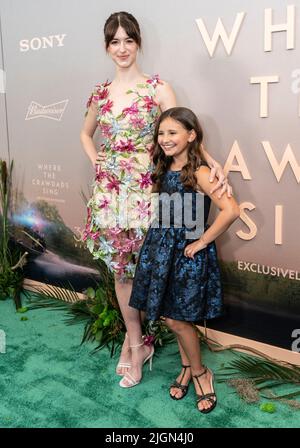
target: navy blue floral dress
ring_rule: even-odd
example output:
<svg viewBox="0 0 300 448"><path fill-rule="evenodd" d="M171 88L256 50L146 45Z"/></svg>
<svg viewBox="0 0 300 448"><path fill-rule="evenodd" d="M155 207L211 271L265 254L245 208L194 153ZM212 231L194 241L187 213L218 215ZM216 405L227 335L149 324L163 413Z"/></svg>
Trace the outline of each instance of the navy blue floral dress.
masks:
<svg viewBox="0 0 300 448"><path fill-rule="evenodd" d="M141 249L133 284L133 290L130 298L129 305L134 308L145 311L147 319L153 321L158 319L162 316L177 320L195 322L220 316L222 312L222 295L220 271L217 259L216 247L214 242L210 243L206 248L196 253L193 259L184 256L184 248L196 239L187 239L186 228L184 221L181 227L174 225L177 216L171 206L171 219L169 228L164 228L161 219L161 192L170 195L176 192L183 197L184 193L190 192L192 196L193 217L195 213L197 192L185 189L180 180L180 171L169 171L165 174L162 184L159 201L160 209L158 226L150 226ZM204 226L206 226L210 205L210 198L204 195Z"/></svg>

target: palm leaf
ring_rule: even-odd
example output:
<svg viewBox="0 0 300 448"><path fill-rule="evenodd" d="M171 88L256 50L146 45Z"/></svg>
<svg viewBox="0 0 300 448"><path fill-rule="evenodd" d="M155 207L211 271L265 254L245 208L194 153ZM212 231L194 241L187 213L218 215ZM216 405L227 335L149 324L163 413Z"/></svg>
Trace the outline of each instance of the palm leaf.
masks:
<svg viewBox="0 0 300 448"><path fill-rule="evenodd" d="M37 287L33 286L33 291L29 292L28 290L26 295L29 302L30 303L28 307L30 310L41 308L48 308L52 309L63 308L63 307L68 308L67 305L70 304L74 304L80 302L81 300L80 298L70 284L66 285L72 289L67 289L65 284L60 286L49 285L46 287Z"/></svg>
<svg viewBox="0 0 300 448"><path fill-rule="evenodd" d="M226 381L228 377L234 377L246 376L256 382L261 383L264 381L278 381L280 382L300 384L300 367L291 365L287 366L278 365L262 359L261 358L251 357L247 355L239 355L239 358L230 362L229 365L223 368L223 372L219 373L220 381Z"/></svg>
<svg viewBox="0 0 300 448"><path fill-rule="evenodd" d="M284 394L282 395L276 395L272 394L272 398L275 399L283 399L281 398L290 399L300 395L300 390L293 392ZM260 394L265 398L270 398L270 394Z"/></svg>
<svg viewBox="0 0 300 448"><path fill-rule="evenodd" d="M283 385L289 384L299 389L289 393L282 394L277 398L284 399L289 399L300 395L300 371L300 367L292 364L280 365L275 362L243 354L239 354L237 359L232 360L229 365L224 367L217 375L219 382L227 382L233 379L247 379L251 381L257 391L261 391L267 389L279 387ZM262 394L260 395L265 397L267 396Z"/></svg>

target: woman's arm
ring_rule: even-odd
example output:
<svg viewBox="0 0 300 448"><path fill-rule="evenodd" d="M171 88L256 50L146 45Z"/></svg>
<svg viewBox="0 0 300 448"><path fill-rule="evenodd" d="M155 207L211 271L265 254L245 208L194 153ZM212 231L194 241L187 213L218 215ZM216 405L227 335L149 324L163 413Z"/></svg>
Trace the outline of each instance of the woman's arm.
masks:
<svg viewBox="0 0 300 448"><path fill-rule="evenodd" d="M171 86L165 81L160 81L156 88L156 94L155 99L159 106L162 113L166 110L177 106L176 101L176 97L174 92Z"/></svg>
<svg viewBox="0 0 300 448"><path fill-rule="evenodd" d="M93 136L97 127L97 109L95 104L91 103L88 110L80 135L80 139L83 147L89 158L94 166L98 157L98 154L93 140Z"/></svg>
<svg viewBox="0 0 300 448"><path fill-rule="evenodd" d="M197 240L186 247L184 254L192 259L195 253L204 248L211 242L227 230L232 223L240 216L240 210L238 205L234 198L223 195L220 199L216 193L217 192L211 193L210 171L209 168L205 166L201 166L194 175L196 175L198 184L202 190L210 197L214 204L218 207L220 211L213 223L202 235L199 240ZM214 180L213 187L218 183Z"/></svg>
<svg viewBox="0 0 300 448"><path fill-rule="evenodd" d="M218 197L221 198L224 193L227 192L227 196L230 197L232 196L232 188L229 184L222 167L220 163L213 159L211 155L208 153L203 144L202 143L201 148L208 165L211 169L210 174L210 182L213 182L216 177L218 181L215 184L211 190L211 194L218 190Z"/></svg>

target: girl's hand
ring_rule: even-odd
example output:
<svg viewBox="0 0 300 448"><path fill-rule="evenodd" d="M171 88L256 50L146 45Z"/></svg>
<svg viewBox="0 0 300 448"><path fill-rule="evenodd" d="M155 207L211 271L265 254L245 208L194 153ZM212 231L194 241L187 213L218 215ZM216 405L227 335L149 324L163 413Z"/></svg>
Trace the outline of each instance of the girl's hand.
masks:
<svg viewBox="0 0 300 448"><path fill-rule="evenodd" d="M199 251L207 247L207 245L201 237L200 239L186 246L184 250L184 254L186 257L193 258L194 260L194 255Z"/></svg>
<svg viewBox="0 0 300 448"><path fill-rule="evenodd" d="M210 192L211 194L215 192L216 190L220 190L217 198L221 198L224 193L227 192L227 196L230 198L232 195L232 187L229 185L227 177L226 177L222 167L218 162L214 161L212 162L210 166L211 170L210 177L210 182L214 182L212 181L216 178L215 177L219 180L218 181L214 188Z"/></svg>

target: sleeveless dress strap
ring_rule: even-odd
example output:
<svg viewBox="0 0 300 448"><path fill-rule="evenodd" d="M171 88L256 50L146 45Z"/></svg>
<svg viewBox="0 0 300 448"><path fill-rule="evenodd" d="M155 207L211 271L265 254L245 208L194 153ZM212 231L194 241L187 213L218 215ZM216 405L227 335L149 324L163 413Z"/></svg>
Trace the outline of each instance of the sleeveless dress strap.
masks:
<svg viewBox="0 0 300 448"><path fill-rule="evenodd" d="M85 115L87 115L89 107L90 107L91 103L94 103L99 110L101 106L106 100L108 96L108 91L107 87L111 84L111 82L107 80L106 82L98 84L96 84L87 102L86 107L87 109Z"/></svg>
<svg viewBox="0 0 300 448"><path fill-rule="evenodd" d="M154 88L157 87L158 84L162 84L162 82L158 74L154 74L156 75L152 75L147 81L148 84L151 84Z"/></svg>

